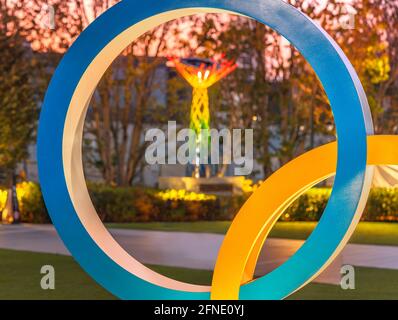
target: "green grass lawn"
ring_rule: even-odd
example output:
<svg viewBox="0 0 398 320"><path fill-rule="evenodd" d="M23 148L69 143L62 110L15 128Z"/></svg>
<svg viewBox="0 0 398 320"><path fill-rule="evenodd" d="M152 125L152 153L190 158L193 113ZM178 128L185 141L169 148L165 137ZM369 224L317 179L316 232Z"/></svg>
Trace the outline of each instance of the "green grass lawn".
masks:
<svg viewBox="0 0 398 320"><path fill-rule="evenodd" d="M0 299L116 299L97 284L74 262L73 258L67 256L7 250L0 249ZM356 290L342 290L339 286L315 284L309 284L288 299L398 299L398 270L389 270L365 268L356 268ZM210 284L212 272L208 271L156 266L151 266L151 268L163 274L179 280L197 284ZM55 269L55 290L42 290L40 286L41 275L40 270L43 265L52 265Z"/></svg>
<svg viewBox="0 0 398 320"><path fill-rule="evenodd" d="M202 221L198 222L161 222L139 223L113 224L107 224L108 227L115 228L146 230L176 231L195 232L201 232L225 234L230 224L230 221ZM398 223L368 222L360 222L353 236L350 241L352 243L385 245L398 245ZM271 232L270 237L278 238L297 239L306 239L312 231L316 225L316 222L278 222Z"/></svg>
<svg viewBox="0 0 398 320"><path fill-rule="evenodd" d="M9 299L116 299L100 286L86 274L74 260L72 257L62 255L38 253L0 249L0 300ZM186 269L160 266L149 266L154 270L165 275L184 281L196 284L211 283L212 272L207 271ZM55 271L55 290L42 290L40 286L40 282L42 275L40 272L42 265L50 265L54 267Z"/></svg>
<svg viewBox="0 0 398 320"><path fill-rule="evenodd" d="M344 290L339 286L323 284L317 284L311 283L289 297L289 299L300 300L349 300L368 299L375 300L379 299L386 300L398 300L398 270L392 270L369 268L355 267L355 282L356 288L353 290Z"/></svg>
<svg viewBox="0 0 398 320"><path fill-rule="evenodd" d="M229 221L200 221L196 222L156 222L134 223L109 223L105 225L109 228L132 229L141 230L153 230L164 231L187 232L210 233L225 234L229 227L231 222Z"/></svg>

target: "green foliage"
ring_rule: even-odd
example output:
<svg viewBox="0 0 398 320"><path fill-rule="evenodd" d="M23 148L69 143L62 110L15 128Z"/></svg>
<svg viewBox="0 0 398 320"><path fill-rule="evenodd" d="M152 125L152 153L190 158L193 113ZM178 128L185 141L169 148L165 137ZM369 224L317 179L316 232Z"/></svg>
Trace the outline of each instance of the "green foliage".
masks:
<svg viewBox="0 0 398 320"><path fill-rule="evenodd" d="M44 202L41 192L41 188L38 184L30 182L23 182L17 185L17 195L19 203L19 208L22 222L39 223L49 223L50 221Z"/></svg>
<svg viewBox="0 0 398 320"><path fill-rule="evenodd" d="M51 222L47 212L43 199L41 192L40 186L36 183L30 182L23 182L18 184L17 184L16 188L20 214L21 214L21 222L36 223L46 223ZM0 213L5 206L7 198L7 189L0 189Z"/></svg>
<svg viewBox="0 0 398 320"><path fill-rule="evenodd" d="M38 110L38 104L35 86L32 76L32 70L35 62L29 54L28 48L24 43L22 38L17 34L13 34L9 35L4 29L0 28L0 129L0 166L8 170L10 176L15 169L16 165L27 157L27 149L29 144L32 140L36 125L36 121Z"/></svg>
<svg viewBox="0 0 398 320"><path fill-rule="evenodd" d="M384 45L379 45L374 47L370 46L367 50L367 56L363 62L363 69L366 73L370 80L372 84L378 84L387 81L389 78L389 74L391 70L389 60L388 51L387 53Z"/></svg>
<svg viewBox="0 0 398 320"><path fill-rule="evenodd" d="M321 216L325 208L331 192L331 189L327 188L314 188L309 190L293 203L284 213L281 218L282 221L317 221Z"/></svg>
<svg viewBox="0 0 398 320"><path fill-rule="evenodd" d="M99 214L101 219L106 222L163 221L186 221L209 220L227 220L232 218L238 211L244 201L245 197L216 197L209 199L202 200L196 199L192 200L176 198L177 199L169 199L162 197L158 190L143 188L132 188L111 187L100 185L90 185L89 188L91 197Z"/></svg>
<svg viewBox="0 0 398 320"><path fill-rule="evenodd" d="M281 218L282 221L318 221L320 218L325 208L331 192L331 189L327 188L313 188L307 192L293 203L286 211ZM364 212L362 216L362 220L367 221L398 221L398 188L372 188Z"/></svg>
<svg viewBox="0 0 398 320"><path fill-rule="evenodd" d="M193 193L187 193L186 197L178 197L172 198L164 196L164 192L155 189L132 187L114 187L96 184L89 184L89 193L96 209L102 221L118 223L160 221L213 221L232 220L247 199L248 194L240 196L226 197L214 196L208 197L198 194L193 198ZM309 190L292 204L283 214L279 220L283 221L318 221L325 208L331 192L330 188L314 188ZM373 188L371 192L362 219L366 221L398 221L398 189L390 188ZM31 182L25 182L17 185L17 192L22 221L32 223L45 223L50 222L42 197L39 185ZM0 211L3 207L6 195L4 189L0 191Z"/></svg>
<svg viewBox="0 0 398 320"><path fill-rule="evenodd" d="M100 217L102 221L111 221L126 222L130 221L135 218L136 214L132 201L132 195L134 192L134 188L116 188L108 186L102 185L90 185L90 195Z"/></svg>
<svg viewBox="0 0 398 320"><path fill-rule="evenodd" d="M368 200L366 210L364 215L364 219L368 221L398 221L398 193L397 189L391 188L376 188L371 190L370 196Z"/></svg>

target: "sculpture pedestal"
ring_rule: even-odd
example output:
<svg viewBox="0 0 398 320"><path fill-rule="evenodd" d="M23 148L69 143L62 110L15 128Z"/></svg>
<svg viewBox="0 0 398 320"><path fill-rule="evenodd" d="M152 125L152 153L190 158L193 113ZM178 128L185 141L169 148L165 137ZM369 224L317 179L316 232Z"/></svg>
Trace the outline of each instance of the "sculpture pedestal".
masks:
<svg viewBox="0 0 398 320"><path fill-rule="evenodd" d="M242 194L242 188L245 178L240 176L241 177L219 177L203 178L181 177L159 177L159 189L175 189L179 190L182 189L198 193L202 193L220 195L225 195Z"/></svg>

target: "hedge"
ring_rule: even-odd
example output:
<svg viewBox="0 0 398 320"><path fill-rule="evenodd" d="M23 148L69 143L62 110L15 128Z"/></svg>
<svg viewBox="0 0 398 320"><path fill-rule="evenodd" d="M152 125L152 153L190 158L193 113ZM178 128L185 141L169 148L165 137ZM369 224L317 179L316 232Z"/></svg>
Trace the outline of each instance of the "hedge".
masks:
<svg viewBox="0 0 398 320"><path fill-rule="evenodd" d="M182 190L159 191L159 190L144 188L117 188L100 185L90 185L89 190L93 202L103 222L132 222L139 221L143 222L152 221L186 221L209 220L231 220L235 214L247 198L243 196L237 197L222 197L208 196Z"/></svg>
<svg viewBox="0 0 398 320"><path fill-rule="evenodd" d="M331 192L331 188L314 188L309 190L292 204L284 213L281 218L282 221L318 221L320 218L327 204ZM398 222L398 188L372 188L363 214L361 220L366 221Z"/></svg>
<svg viewBox="0 0 398 320"><path fill-rule="evenodd" d="M44 203L39 185L35 183L31 182L22 182L17 185L17 195L21 217L21 222L36 223L47 223L51 222ZM0 212L2 211L5 205L6 200L7 196L7 191L4 189L0 189Z"/></svg>
<svg viewBox="0 0 398 320"><path fill-rule="evenodd" d="M136 187L124 188L90 184L89 189L90 195L102 221L107 222L186 221L209 220L231 220L250 194L248 193L242 196L226 197L198 194L181 190L175 190L161 191L154 189ZM292 204L281 216L281 221L318 221L325 208L331 191L327 188L313 188L308 191ZM362 219L368 221L398 221L398 189L382 188L376 188L371 190L365 211ZM39 223L50 222L41 194L39 185L31 182L25 182L17 185L17 191L21 214L22 222ZM3 207L6 199L5 190L0 190L0 211Z"/></svg>

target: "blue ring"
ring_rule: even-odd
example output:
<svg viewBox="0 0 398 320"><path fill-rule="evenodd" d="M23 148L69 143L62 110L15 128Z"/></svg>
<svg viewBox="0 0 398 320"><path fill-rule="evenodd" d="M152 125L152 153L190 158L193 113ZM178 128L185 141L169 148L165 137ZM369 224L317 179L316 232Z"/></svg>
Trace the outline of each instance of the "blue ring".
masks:
<svg viewBox="0 0 398 320"><path fill-rule="evenodd" d="M271 27L293 43L312 66L321 81L330 100L338 134L338 159L336 179L330 200L319 224L306 242L292 258L271 273L241 288L240 299L278 299L283 298L299 287L316 273L329 258L343 238L351 224L362 197L366 192L365 178L366 168L366 135L372 133L369 108L361 86L352 67L344 55L331 38L307 17L296 9L280 0L149 0L143 1L123 0L103 14L82 33L64 56L54 74L46 94L40 117L38 136L38 159L40 180L44 198L53 223L68 249L83 268L98 282L113 294L123 299L209 299L209 293L185 292L162 288L142 280L126 271L109 258L94 242L81 223L73 206L66 184L63 168L62 146L64 125L70 101L81 77L93 59L111 40L131 26L149 17L172 10L190 8L213 8L227 10L248 16Z"/></svg>

